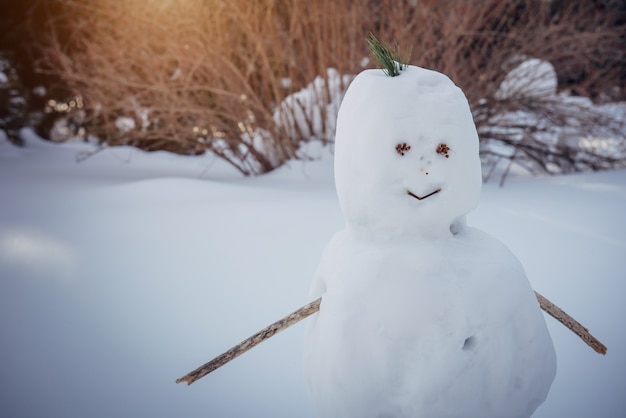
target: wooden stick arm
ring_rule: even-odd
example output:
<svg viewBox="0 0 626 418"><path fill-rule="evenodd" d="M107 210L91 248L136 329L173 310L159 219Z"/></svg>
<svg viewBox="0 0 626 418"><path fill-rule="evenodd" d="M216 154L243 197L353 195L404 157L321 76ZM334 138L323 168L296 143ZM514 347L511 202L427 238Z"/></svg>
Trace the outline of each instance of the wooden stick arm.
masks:
<svg viewBox="0 0 626 418"><path fill-rule="evenodd" d="M176 383L186 382L189 385L239 356L270 337L304 319L316 312L320 310L321 298L319 298L314 301L306 305L283 318L277 321L208 362L182 377L176 380ZM603 344L590 334L588 330L573 318L566 313L543 296L535 291L536 296L541 308L577 335L588 345L600 354L606 354L607 349Z"/></svg>
<svg viewBox="0 0 626 418"><path fill-rule="evenodd" d="M176 380L176 383L186 382L189 385L239 356L270 337L311 315L319 310L321 298L318 299L306 305L283 318L277 321L223 353L217 357L184 376Z"/></svg>
<svg viewBox="0 0 626 418"><path fill-rule="evenodd" d="M546 298L539 293L535 291L536 296L542 309L581 338L583 341L598 353L604 355L606 354L607 348L598 340L589 333L588 329Z"/></svg>

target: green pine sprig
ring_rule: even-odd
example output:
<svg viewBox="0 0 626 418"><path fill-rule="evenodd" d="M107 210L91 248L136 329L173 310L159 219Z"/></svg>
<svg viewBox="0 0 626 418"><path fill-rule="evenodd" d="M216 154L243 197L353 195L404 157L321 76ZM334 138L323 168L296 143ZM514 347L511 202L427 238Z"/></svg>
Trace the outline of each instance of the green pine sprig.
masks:
<svg viewBox="0 0 626 418"><path fill-rule="evenodd" d="M408 67L408 63L411 53L410 49L407 53L403 54L399 46L395 43L395 50L394 52L387 43L379 40L371 33L366 41L372 56L378 63L387 76L394 77L400 75L400 72L404 70Z"/></svg>

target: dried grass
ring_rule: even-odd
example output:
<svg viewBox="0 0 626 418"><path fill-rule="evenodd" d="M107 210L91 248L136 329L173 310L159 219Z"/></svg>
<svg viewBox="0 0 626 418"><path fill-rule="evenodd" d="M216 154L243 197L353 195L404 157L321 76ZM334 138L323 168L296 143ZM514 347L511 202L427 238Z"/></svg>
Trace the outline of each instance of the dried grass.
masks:
<svg viewBox="0 0 626 418"><path fill-rule="evenodd" d="M128 144L150 150L163 149L186 154L196 154L209 150L228 161L245 174L267 172L295 155L299 140L281 124L274 121L274 108L291 93L300 89L331 66L338 67L340 71L353 72L355 68L340 64L358 62L360 38L356 32L345 33L343 28L354 26L358 13L350 8L338 10L337 2L330 0L312 2L268 0L253 1L233 0L228 2L200 0L134 0L122 2L110 0L85 1L68 0L62 2L64 14L50 21L51 38L43 52L44 71L51 71L61 76L75 94L84 98L85 108L90 116L89 131L111 145ZM121 117L132 117L136 128L122 134L115 122ZM67 34L59 31L66 27L72 28Z"/></svg>
<svg viewBox="0 0 626 418"><path fill-rule="evenodd" d="M516 145L515 139L488 137L489 129L500 114L537 105L536 98L518 97L504 101L494 97L506 73L524 56L537 57L555 63L561 80L572 79L580 68L588 74L577 88L589 90L603 80L620 80L625 58L622 34L615 32L615 24L592 1L586 6L524 0L482 0L441 2L436 0L254 0L126 0L50 0L42 3L63 11L49 20L49 40L43 49L42 70L61 76L75 95L84 99L88 130L110 145L127 144L150 150L162 149L187 154L214 152L245 174L266 173L295 155L300 142L322 131L320 140L332 141L332 115L313 115L301 109L311 104L291 100L292 112L275 112L286 97L310 84L316 77L327 78L327 69L334 68L341 74L355 74L363 69L362 62L368 55L365 39L369 33L412 50L411 63L444 72L466 91L484 141L495 140ZM337 111L328 105L336 94L327 83L314 94L318 113ZM135 128L122 133L116 123L120 117L132 117ZM539 151L557 153L555 149L538 144ZM305 123L293 123L295 116L304 115ZM319 122L331 125L314 129Z"/></svg>

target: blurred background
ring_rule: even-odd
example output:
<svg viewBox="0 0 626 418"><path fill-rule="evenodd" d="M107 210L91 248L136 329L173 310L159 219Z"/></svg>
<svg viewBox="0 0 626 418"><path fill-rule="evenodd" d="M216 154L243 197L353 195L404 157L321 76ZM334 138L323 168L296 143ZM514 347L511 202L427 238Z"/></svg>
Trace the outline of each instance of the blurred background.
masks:
<svg viewBox="0 0 626 418"><path fill-rule="evenodd" d="M343 93L356 73L374 66L364 41L370 33L411 54L409 63L444 72L467 93L481 139L481 149L486 179L494 173L505 175L513 164L533 173L560 173L625 166L624 102L626 95L626 1L606 0L455 0L443 2L435 0L229 0L0 0L0 128L14 145L21 145L20 130L29 125L42 137L56 143L78 138L104 145L129 145L150 151L161 150L190 155L212 152L248 176L268 172L290 159L303 157L297 152L303 142L317 140L327 144L333 142L336 114Z"/></svg>

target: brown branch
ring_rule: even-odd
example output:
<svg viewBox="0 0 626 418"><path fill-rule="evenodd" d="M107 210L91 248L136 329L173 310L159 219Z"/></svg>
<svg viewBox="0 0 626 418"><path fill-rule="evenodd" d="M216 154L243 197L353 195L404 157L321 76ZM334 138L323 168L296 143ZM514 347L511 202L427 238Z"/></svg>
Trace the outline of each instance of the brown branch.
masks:
<svg viewBox="0 0 626 418"><path fill-rule="evenodd" d="M297 323L311 315L319 311L321 302L321 297L304 306L253 335L210 361L184 376L176 380L176 383L186 382L189 385L239 356L265 340L273 336L277 333ZM580 337L583 341L597 352L604 355L607 351L606 347L589 333L587 329L574 319L539 293L535 291L536 296L542 309Z"/></svg>
<svg viewBox="0 0 626 418"><path fill-rule="evenodd" d="M542 295L535 291L536 296L542 309L581 338L584 342L600 354L605 355L608 349L598 340L590 334L587 328L582 325L577 321Z"/></svg>
<svg viewBox="0 0 626 418"><path fill-rule="evenodd" d="M186 382L189 385L244 353L265 340L318 311L321 302L321 298L318 299L306 305L287 316L277 321L243 341L217 357L184 376L176 380L176 383Z"/></svg>

